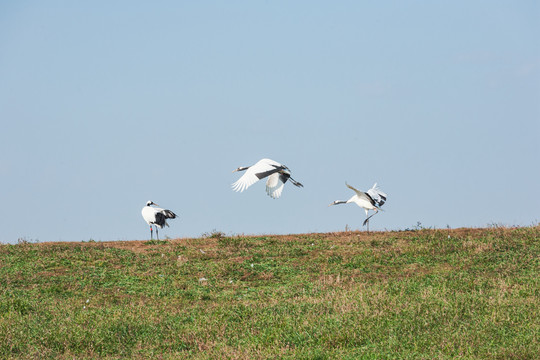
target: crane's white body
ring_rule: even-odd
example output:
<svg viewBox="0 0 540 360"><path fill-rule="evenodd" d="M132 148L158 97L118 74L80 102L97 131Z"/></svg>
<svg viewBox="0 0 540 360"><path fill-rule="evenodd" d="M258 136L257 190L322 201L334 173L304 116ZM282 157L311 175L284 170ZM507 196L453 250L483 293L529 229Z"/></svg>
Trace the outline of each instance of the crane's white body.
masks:
<svg viewBox="0 0 540 360"><path fill-rule="evenodd" d="M381 195L386 198L386 194L379 191L378 187L376 182L373 187L366 192L362 192L347 184L345 185L357 193L350 198L346 203L354 203L365 210L366 216L368 215L369 210L373 210L377 212L384 201L383 200L381 204Z"/></svg>
<svg viewBox="0 0 540 360"><path fill-rule="evenodd" d="M163 225L169 227L169 224L167 223L167 219L175 219L177 215L170 210L163 209L158 207L152 207L152 205L158 205L149 200L144 208L141 211L143 218L147 223L150 227L151 233L151 239L153 232L152 225L156 226L156 235L158 236L158 228L163 228Z"/></svg>
<svg viewBox="0 0 540 360"><path fill-rule="evenodd" d="M155 225L156 227L163 228L163 226L165 226L169 227L169 225L166 220L165 220L163 224L156 223L156 214L161 213L165 210L161 208L157 208L149 206L145 206L142 210L142 215L144 219L148 224L149 225Z"/></svg>
<svg viewBox="0 0 540 360"><path fill-rule="evenodd" d="M286 181L289 180L295 185L299 187L303 187L303 185L291 178L290 170L285 166L273 160L264 158L260 160L254 165L247 167L240 167L233 171L247 171L232 185L233 191L242 192L255 183L263 178L267 178L266 187L266 191L269 196L275 199L279 198L281 195Z"/></svg>

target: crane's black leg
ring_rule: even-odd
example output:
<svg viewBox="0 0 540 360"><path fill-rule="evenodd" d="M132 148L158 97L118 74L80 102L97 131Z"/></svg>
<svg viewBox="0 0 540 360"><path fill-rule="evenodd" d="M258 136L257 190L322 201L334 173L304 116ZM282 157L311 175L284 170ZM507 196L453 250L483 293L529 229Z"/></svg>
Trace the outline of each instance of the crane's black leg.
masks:
<svg viewBox="0 0 540 360"><path fill-rule="evenodd" d="M159 240L158 229L157 225L155 229L156 231L156 236L157 240Z"/></svg>
<svg viewBox="0 0 540 360"><path fill-rule="evenodd" d="M369 216L365 221L365 222L367 225L367 232L369 235Z"/></svg>
<svg viewBox="0 0 540 360"><path fill-rule="evenodd" d="M377 213L375 213L366 218L363 224L364 225L368 224L369 223L369 219Z"/></svg>
<svg viewBox="0 0 540 360"><path fill-rule="evenodd" d="M376 214L375 213L371 215L364 220L363 225L367 225L367 231L369 234L369 221L372 216Z"/></svg>

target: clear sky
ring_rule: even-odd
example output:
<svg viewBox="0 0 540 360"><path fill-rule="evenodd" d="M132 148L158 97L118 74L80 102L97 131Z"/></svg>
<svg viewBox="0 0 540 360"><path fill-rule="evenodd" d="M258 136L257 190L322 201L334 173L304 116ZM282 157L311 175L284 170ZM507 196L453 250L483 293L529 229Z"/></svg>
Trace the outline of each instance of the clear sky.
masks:
<svg viewBox="0 0 540 360"><path fill-rule="evenodd" d="M16 243L20 237L30 241L136 240L149 238L149 230L139 211L149 199L181 216L160 232L161 237L193 237L216 230L229 234L281 234L361 229L365 211L353 204L327 207L332 201L353 196L345 182L365 191L376 182L389 196L383 212L372 218L371 230L399 230L413 227L419 222L426 227L482 227L492 224L530 226L540 221L540 7L538 1L463 1L441 2L413 1L147 1L27 1L0 1L0 188L2 201L0 243ZM251 165L265 156L285 164L305 187L299 189L287 183L280 200L267 197L263 181L238 194L229 187L242 173L230 173L238 167Z"/></svg>

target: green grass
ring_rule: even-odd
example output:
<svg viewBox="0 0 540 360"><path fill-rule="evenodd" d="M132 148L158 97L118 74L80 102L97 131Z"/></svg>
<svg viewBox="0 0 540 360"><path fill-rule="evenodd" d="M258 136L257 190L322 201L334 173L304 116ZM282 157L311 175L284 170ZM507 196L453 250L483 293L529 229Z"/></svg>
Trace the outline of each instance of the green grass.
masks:
<svg viewBox="0 0 540 360"><path fill-rule="evenodd" d="M194 239L137 242L22 244L0 246L0 358L126 358L265 359L534 359L540 355L540 227L438 230L423 229L407 232L311 234L253 237L228 237L223 234Z"/></svg>

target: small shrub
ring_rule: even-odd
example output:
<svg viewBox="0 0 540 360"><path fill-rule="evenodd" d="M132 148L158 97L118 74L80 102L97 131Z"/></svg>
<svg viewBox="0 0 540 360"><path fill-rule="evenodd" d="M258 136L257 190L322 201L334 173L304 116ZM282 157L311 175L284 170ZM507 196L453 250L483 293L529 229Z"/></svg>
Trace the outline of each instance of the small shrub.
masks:
<svg viewBox="0 0 540 360"><path fill-rule="evenodd" d="M162 245L167 244L170 242L166 240L158 240L154 239L152 240L146 241L145 244L150 245Z"/></svg>
<svg viewBox="0 0 540 360"><path fill-rule="evenodd" d="M206 238L210 238L219 239L223 238L227 235L224 232L213 229L211 232L202 234L202 237Z"/></svg>

